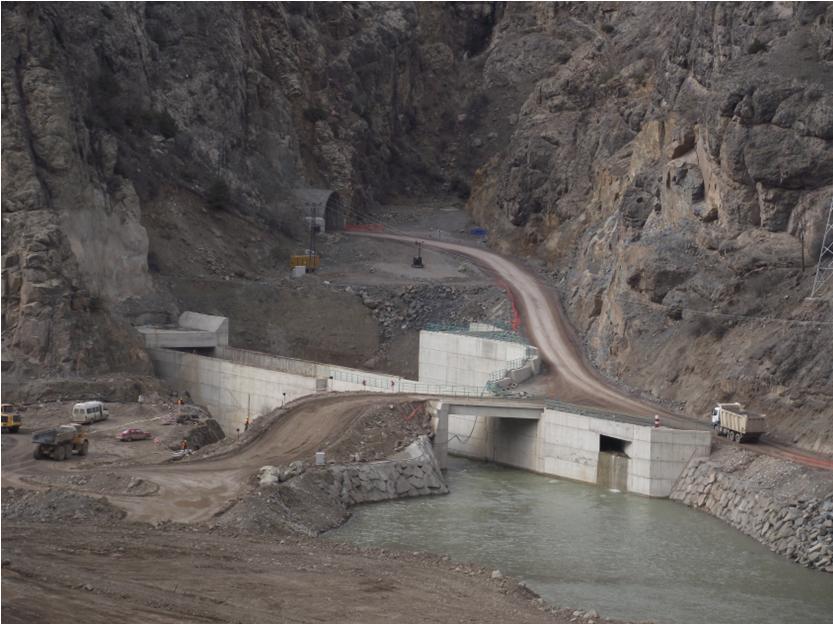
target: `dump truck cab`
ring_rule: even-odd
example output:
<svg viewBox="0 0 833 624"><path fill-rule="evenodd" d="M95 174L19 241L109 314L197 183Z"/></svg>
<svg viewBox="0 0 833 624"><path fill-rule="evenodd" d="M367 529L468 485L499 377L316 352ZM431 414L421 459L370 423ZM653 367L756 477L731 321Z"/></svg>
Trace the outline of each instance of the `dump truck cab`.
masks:
<svg viewBox="0 0 833 624"><path fill-rule="evenodd" d="M78 403L73 406L71 420L73 423L86 424L106 420L109 416L109 412L106 406L100 401L88 401L86 402Z"/></svg>
<svg viewBox="0 0 833 624"><path fill-rule="evenodd" d="M22 425L22 418L16 406L12 404L3 404L0 406L2 422L2 433L17 433Z"/></svg>

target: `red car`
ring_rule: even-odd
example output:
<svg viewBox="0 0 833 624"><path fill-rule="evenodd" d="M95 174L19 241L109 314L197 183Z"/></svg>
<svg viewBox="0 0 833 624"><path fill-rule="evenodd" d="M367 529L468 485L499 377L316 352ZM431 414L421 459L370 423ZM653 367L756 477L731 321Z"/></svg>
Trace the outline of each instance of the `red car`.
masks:
<svg viewBox="0 0 833 624"><path fill-rule="evenodd" d="M148 439L152 438L152 434L141 429L135 428L130 428L121 432L116 436L119 441L131 441Z"/></svg>

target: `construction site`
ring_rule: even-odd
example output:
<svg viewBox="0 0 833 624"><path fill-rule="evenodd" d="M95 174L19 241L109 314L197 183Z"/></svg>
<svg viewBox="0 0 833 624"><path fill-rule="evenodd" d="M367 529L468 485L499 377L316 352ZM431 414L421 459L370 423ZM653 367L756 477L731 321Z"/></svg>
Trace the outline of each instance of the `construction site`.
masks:
<svg viewBox="0 0 833 624"><path fill-rule="evenodd" d="M833 609L833 193L831 5L454 3L88 4L3 5L3 262L2 617L10 622L54 622L80 612L86 622L485 622L828 623ZM691 46L668 53L675 34Z"/></svg>

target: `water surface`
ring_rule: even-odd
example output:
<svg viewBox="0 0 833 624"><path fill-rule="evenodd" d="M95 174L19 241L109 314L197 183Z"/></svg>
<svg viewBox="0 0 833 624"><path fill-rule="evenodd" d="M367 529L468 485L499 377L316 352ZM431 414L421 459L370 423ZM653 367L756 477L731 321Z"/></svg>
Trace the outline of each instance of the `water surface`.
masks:
<svg viewBox="0 0 833 624"><path fill-rule="evenodd" d="M478 562L522 579L545 598L559 606L598 610L603 616L672 624L787 624L833 624L833 575L805 569L779 556L715 518L667 500L649 499L477 462L452 458L447 476L452 493L448 496L402 500L354 508L354 516L345 526L329 534L330 538L352 542L357 545L448 553L454 560Z"/></svg>

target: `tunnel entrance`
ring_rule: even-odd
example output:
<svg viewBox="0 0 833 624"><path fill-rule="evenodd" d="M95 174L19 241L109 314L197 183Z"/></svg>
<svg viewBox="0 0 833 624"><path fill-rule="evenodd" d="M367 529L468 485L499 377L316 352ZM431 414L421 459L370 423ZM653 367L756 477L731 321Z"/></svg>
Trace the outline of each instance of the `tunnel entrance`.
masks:
<svg viewBox="0 0 833 624"><path fill-rule="evenodd" d="M599 448L596 483L600 486L611 490L626 491L627 487L629 467L629 457L627 452L631 442L599 434Z"/></svg>
<svg viewBox="0 0 833 624"><path fill-rule="evenodd" d="M326 202L324 212L325 227L327 231L343 230L346 223L346 211L341 196L336 192L332 192Z"/></svg>
<svg viewBox="0 0 833 624"><path fill-rule="evenodd" d="M602 452L620 455L628 457L627 450L630 444L628 441L602 435L601 434L599 440L600 444L599 451Z"/></svg>

